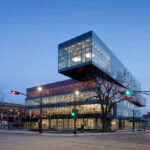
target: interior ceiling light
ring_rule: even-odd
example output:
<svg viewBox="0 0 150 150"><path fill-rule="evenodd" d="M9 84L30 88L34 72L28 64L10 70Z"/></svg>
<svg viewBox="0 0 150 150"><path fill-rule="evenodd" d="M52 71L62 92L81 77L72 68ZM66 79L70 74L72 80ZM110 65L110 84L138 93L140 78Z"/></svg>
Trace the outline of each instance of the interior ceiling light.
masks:
<svg viewBox="0 0 150 150"><path fill-rule="evenodd" d="M86 53L86 57L89 58L91 58L91 53Z"/></svg>
<svg viewBox="0 0 150 150"><path fill-rule="evenodd" d="M76 62L80 62L81 61L81 57L74 57L73 56L72 61Z"/></svg>
<svg viewBox="0 0 150 150"><path fill-rule="evenodd" d="M85 57L87 58L91 58L91 52L87 52L89 53L86 53ZM92 57L94 57L94 53L92 53Z"/></svg>

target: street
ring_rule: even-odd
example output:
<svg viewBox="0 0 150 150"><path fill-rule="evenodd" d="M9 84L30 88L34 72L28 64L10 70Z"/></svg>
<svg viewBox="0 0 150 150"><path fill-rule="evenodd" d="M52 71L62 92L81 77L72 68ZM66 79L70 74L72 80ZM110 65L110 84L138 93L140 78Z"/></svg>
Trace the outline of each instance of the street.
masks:
<svg viewBox="0 0 150 150"><path fill-rule="evenodd" d="M60 135L56 134L56 135L51 134L47 135L36 135L22 134L4 133L0 133L0 150L61 150L99 150L97 149L106 150L138 150L142 149L145 150L149 150L150 148L150 134L148 133L116 133L96 134L80 134L75 136L71 134L72 135Z"/></svg>

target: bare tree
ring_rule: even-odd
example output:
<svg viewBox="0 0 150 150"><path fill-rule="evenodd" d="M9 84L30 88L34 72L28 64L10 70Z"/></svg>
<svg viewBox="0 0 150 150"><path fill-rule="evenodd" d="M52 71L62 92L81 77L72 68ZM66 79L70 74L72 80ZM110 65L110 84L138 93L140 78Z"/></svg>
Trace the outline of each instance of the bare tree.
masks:
<svg viewBox="0 0 150 150"><path fill-rule="evenodd" d="M93 98L99 100L100 107L101 111L102 129L104 131L106 131L107 127L107 123L108 115L116 104L126 100L130 102L133 99L134 95L130 96L124 96L120 94L120 92L128 88L131 88L131 83L127 82L123 76L119 73L118 72L115 78L118 82L118 83L105 74L96 74L98 73L94 71L94 72L92 70L90 77L92 77L91 82L93 82L95 89L94 91L93 89L94 95L88 97L88 99L92 99ZM125 87L120 84L121 83L126 83L126 85ZM95 76L94 78L93 73Z"/></svg>
<svg viewBox="0 0 150 150"><path fill-rule="evenodd" d="M5 95L4 92L3 93L1 86L0 88L0 102L3 102L4 100Z"/></svg>

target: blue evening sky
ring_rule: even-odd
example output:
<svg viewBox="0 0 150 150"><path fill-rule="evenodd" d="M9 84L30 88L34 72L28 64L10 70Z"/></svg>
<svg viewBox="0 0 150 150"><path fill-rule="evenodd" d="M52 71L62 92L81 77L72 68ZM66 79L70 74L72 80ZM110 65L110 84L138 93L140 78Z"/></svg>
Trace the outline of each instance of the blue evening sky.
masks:
<svg viewBox="0 0 150 150"><path fill-rule="evenodd" d="M0 88L1 94L0 98L5 95L4 101L19 103L24 103L24 96L19 96L11 95L10 92L13 89L26 93L26 88L62 80L66 79L68 78L58 73L57 67L58 63L57 52L57 48L58 44L71 38L81 34L90 30L93 30L122 62L142 84L142 90L150 90L150 14L150 0L73 0L0 0ZM147 106L144 110L144 112L150 111L150 97L147 97Z"/></svg>

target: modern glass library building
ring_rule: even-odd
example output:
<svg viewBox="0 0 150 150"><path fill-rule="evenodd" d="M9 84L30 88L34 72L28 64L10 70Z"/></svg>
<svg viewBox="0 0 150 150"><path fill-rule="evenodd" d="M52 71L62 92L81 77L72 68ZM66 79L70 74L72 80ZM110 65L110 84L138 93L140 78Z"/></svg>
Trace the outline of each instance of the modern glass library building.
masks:
<svg viewBox="0 0 150 150"><path fill-rule="evenodd" d="M101 114L101 107L98 100L95 98L88 98L94 96L95 92L94 93L96 83L91 79L95 77L91 75L90 79L87 78L87 74L91 69L96 71L97 75L103 74L108 77L108 82L112 82L116 84L121 87L126 87L126 83L117 80L117 75L119 74L123 75L127 82L129 82L134 88L134 90L141 90L141 84L137 80L120 61L111 51L99 38L93 31L91 31L86 33L67 41L62 43L58 45L58 72L71 78L71 79L34 87L27 89L26 110L26 116L29 116L31 122L26 122L25 126L29 128L38 128L38 124L40 111L40 105L37 101L42 97L42 112L43 116L42 121L42 128L49 129L47 128L60 129L74 129L74 119L70 116L71 112L74 107L76 100L76 107L78 111L77 118L77 128L81 128L82 123L85 129L102 129ZM139 94L133 102L124 101L114 106L108 116L108 121L113 130L117 129L132 128L133 109L135 113L134 116L137 121L141 114L140 107L145 105L145 99L141 96ZM40 86L42 88L42 92L40 92L36 89ZM79 93L77 96L74 92L78 89Z"/></svg>

